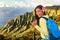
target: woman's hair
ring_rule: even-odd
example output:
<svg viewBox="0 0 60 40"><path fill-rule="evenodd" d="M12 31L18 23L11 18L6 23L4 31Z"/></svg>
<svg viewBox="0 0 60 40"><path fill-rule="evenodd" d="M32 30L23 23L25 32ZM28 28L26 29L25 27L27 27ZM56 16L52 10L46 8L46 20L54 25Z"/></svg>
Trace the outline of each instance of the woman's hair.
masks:
<svg viewBox="0 0 60 40"><path fill-rule="evenodd" d="M34 12L35 10L35 16L37 20L38 26L39 24L39 18L36 14L36 9L38 8L42 10L43 6L42 5L38 5L35 9ZM43 15L45 15L45 11L44 10Z"/></svg>
<svg viewBox="0 0 60 40"><path fill-rule="evenodd" d="M41 5L39 5L35 8L34 12L35 10L35 16L39 17L36 15L36 9L38 8L42 10L43 11L42 9L45 8ZM43 13L45 16L45 11Z"/></svg>

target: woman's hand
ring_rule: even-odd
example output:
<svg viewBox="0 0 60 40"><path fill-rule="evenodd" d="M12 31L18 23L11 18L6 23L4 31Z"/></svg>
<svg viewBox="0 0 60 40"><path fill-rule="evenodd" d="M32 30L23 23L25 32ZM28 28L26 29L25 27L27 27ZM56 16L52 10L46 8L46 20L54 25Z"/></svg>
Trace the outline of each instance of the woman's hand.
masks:
<svg viewBox="0 0 60 40"><path fill-rule="evenodd" d="M31 21L32 26L36 26L37 24L37 20L36 20L32 22Z"/></svg>

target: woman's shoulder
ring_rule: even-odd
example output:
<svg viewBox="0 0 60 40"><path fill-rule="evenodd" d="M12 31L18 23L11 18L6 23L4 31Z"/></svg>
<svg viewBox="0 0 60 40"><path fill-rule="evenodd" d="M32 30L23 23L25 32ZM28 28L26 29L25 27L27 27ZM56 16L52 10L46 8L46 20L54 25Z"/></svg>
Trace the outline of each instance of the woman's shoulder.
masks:
<svg viewBox="0 0 60 40"><path fill-rule="evenodd" d="M40 20L41 21L45 21L47 20L42 17L49 18L49 16L47 15L45 15L41 17Z"/></svg>
<svg viewBox="0 0 60 40"><path fill-rule="evenodd" d="M43 18L40 18L40 21L47 21Z"/></svg>

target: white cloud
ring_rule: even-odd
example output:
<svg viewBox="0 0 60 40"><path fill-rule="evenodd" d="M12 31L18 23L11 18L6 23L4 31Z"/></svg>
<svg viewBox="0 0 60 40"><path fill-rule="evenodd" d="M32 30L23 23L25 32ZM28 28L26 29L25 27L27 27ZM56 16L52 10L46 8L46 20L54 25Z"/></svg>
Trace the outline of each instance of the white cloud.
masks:
<svg viewBox="0 0 60 40"><path fill-rule="evenodd" d="M59 5L59 3L60 5L59 0L55 1L56 0L51 1L53 0L47 0L49 1L45 0L27 0L29 1L25 0L27 2L25 2L21 0L20 2L14 1L16 2L10 2L12 3L8 2L9 3L0 2L0 7L36 7L37 5L50 6L55 5Z"/></svg>
<svg viewBox="0 0 60 40"><path fill-rule="evenodd" d="M32 3L28 3L21 1L20 2L16 2L14 3L20 7L34 7L30 4Z"/></svg>
<svg viewBox="0 0 60 40"><path fill-rule="evenodd" d="M0 2L0 7L4 7L4 3L2 2Z"/></svg>
<svg viewBox="0 0 60 40"><path fill-rule="evenodd" d="M52 6L52 4L51 4L46 1L40 0L33 0L33 2L31 2L35 8L37 5L49 6Z"/></svg>
<svg viewBox="0 0 60 40"><path fill-rule="evenodd" d="M20 2L8 3L0 2L0 7L31 7L31 4L23 3L25 2L21 1Z"/></svg>

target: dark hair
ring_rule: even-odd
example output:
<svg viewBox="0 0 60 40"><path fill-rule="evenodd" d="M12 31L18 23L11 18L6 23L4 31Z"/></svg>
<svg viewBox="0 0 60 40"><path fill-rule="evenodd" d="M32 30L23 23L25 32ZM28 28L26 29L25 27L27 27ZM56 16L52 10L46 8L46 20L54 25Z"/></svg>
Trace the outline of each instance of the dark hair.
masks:
<svg viewBox="0 0 60 40"><path fill-rule="evenodd" d="M37 20L38 26L39 24L39 18L36 14L36 9L38 8L42 10L43 5L42 7L42 5L39 5L35 8L34 12L35 10L35 16ZM45 11L43 14L45 15Z"/></svg>

